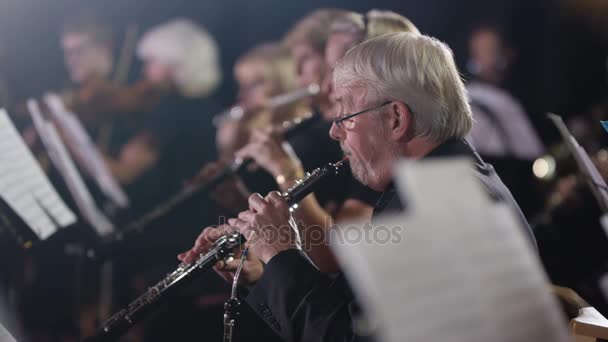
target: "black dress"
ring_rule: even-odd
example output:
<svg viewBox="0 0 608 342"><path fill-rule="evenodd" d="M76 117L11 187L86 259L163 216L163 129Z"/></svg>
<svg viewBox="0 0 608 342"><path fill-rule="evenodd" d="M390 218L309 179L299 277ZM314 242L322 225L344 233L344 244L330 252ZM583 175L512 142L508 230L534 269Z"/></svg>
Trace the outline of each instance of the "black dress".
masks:
<svg viewBox="0 0 608 342"><path fill-rule="evenodd" d="M125 188L130 198L132 210L136 213L140 213L167 199L171 195L181 189L183 182L191 178L205 163L216 159L215 140L215 130L211 122L212 116L218 109L211 99L187 98L175 94L165 98L149 112L134 115L129 118L118 121L114 126L111 152L118 154L121 148L133 137L145 133L159 153L159 160L148 170Z"/></svg>

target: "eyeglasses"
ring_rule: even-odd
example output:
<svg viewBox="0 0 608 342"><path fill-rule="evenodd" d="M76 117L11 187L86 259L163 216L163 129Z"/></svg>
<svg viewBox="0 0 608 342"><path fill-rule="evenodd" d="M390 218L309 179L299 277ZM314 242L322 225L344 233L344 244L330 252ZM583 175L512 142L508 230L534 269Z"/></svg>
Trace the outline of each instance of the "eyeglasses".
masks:
<svg viewBox="0 0 608 342"><path fill-rule="evenodd" d="M334 124L341 129L346 128L342 126L344 122L351 119L356 116L378 109L394 101L386 101L382 103L381 104L374 107L363 110L356 113L347 115L336 119L334 120ZM348 128L350 127L345 127Z"/></svg>

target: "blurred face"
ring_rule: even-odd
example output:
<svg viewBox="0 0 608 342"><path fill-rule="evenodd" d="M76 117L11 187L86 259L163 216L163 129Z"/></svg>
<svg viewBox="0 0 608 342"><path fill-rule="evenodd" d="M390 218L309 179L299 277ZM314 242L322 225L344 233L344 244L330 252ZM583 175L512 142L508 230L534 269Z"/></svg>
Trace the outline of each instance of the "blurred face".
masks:
<svg viewBox="0 0 608 342"><path fill-rule="evenodd" d="M258 61L243 61L245 62L238 63L235 68L235 77L239 87L238 97L239 105L240 105L247 109L251 109L264 107L271 96L275 95L275 85L267 76L265 63Z"/></svg>
<svg viewBox="0 0 608 342"><path fill-rule="evenodd" d="M503 46L499 36L494 32L490 30L482 30L473 33L469 42L469 47L470 57L474 64L478 77L490 82L496 82L500 81L500 77L502 72L506 66L506 62L509 58L509 52Z"/></svg>
<svg viewBox="0 0 608 342"><path fill-rule="evenodd" d="M305 87L314 83L320 85L325 71L325 65L323 56L319 53L310 45L303 43L301 43L294 46L291 51L296 67L296 81L300 87Z"/></svg>
<svg viewBox="0 0 608 342"><path fill-rule="evenodd" d="M325 74L325 64L324 57L308 44L300 43L291 48L291 53L296 65L296 81L299 87L306 87L313 84L321 85ZM318 95L308 100L310 105L317 107L322 113L328 112L329 104L328 94L324 93L321 90Z"/></svg>
<svg viewBox="0 0 608 342"><path fill-rule="evenodd" d="M75 33L65 33L61 38L61 44L63 51L65 64L71 79L75 83L81 83L94 76L107 77L111 71L112 65L112 54L109 46L95 42L89 34L85 33Z"/></svg>
<svg viewBox="0 0 608 342"><path fill-rule="evenodd" d="M338 109L335 100L335 95L333 91L333 70L335 65L340 58L343 57L348 50L356 45L359 41L358 35L347 33L333 33L329 38L326 46L325 55L326 71L322 85L321 91L328 95L330 103L329 110L322 114L330 119L335 117Z"/></svg>
<svg viewBox="0 0 608 342"><path fill-rule="evenodd" d="M387 163L389 151L389 144L386 129L380 115L383 107L357 116L338 125L333 124L330 131L330 135L333 139L338 140L345 155L349 157L350 166L354 177L362 183L377 191L384 191L391 180L390 169L391 165ZM335 98L338 108L338 118L377 106L384 99L367 101L367 86L344 86L336 85Z"/></svg>
<svg viewBox="0 0 608 342"><path fill-rule="evenodd" d="M143 68L144 78L154 84L162 84L171 83L173 78L173 68L169 65L155 58L148 57L144 60L144 64Z"/></svg>

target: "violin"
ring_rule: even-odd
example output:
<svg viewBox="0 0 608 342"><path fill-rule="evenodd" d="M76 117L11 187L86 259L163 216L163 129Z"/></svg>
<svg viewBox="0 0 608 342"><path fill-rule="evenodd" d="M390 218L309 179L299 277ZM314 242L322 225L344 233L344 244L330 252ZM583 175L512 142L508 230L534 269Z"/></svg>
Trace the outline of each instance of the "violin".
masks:
<svg viewBox="0 0 608 342"><path fill-rule="evenodd" d="M163 96L169 93L169 89L165 86L150 82L146 80L142 80L130 86L119 85L101 78L96 77L91 79L83 84L79 89L62 94L65 106L78 115L85 125L94 126L102 125L110 122L117 117L127 114L147 111L151 109L160 102Z"/></svg>

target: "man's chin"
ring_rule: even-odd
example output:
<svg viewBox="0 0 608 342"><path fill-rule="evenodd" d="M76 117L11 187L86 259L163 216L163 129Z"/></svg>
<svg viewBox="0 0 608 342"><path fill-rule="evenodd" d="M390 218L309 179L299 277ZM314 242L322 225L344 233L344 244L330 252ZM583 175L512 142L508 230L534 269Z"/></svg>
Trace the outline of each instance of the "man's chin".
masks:
<svg viewBox="0 0 608 342"><path fill-rule="evenodd" d="M367 177L364 177L362 173L358 172L361 170L359 170L351 164L351 172L353 176L357 181L366 186L368 186L368 184Z"/></svg>

